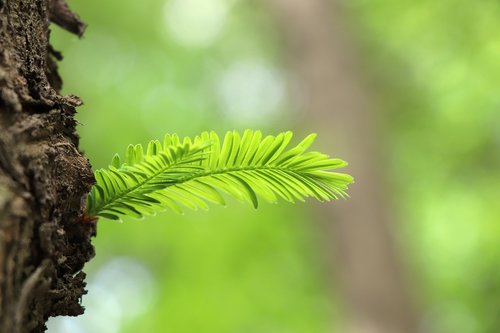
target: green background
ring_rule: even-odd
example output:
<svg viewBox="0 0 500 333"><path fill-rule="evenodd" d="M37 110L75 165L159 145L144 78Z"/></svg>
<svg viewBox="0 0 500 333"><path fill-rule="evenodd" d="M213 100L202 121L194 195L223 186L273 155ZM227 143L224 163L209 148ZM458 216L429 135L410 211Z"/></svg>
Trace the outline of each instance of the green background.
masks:
<svg viewBox="0 0 500 333"><path fill-rule="evenodd" d="M384 146L392 196L400 198L397 215L402 219L394 229L412 275L412 288L422 311L422 325L438 333L498 332L500 325L500 128L500 3L496 1L430 1L353 0L347 3L351 33L359 47L363 72L370 82L376 110L384 121ZM302 111L293 95L293 76L284 65L285 44L274 19L262 3L242 0L209 0L71 1L71 6L89 25L82 41L56 27L52 27L52 44L65 55L59 69L64 80L64 93L79 95L86 104L77 110L82 148L94 168L106 167L115 152L123 153L128 143L145 143L169 133L191 136L212 128L222 135L226 130L252 128L272 133L288 129L311 133L314 129L300 127ZM314 217L315 205L301 204L263 205L257 210L232 200L227 208L213 206L209 212L163 213L145 221L127 220L122 224L101 219L95 241L97 256L87 267L90 293L83 299L88 311L83 317L51 319L48 333L68 332L218 332L299 333L340 331L343 309L326 267L326 254L320 240L321 229ZM329 146L319 138L318 146Z"/></svg>

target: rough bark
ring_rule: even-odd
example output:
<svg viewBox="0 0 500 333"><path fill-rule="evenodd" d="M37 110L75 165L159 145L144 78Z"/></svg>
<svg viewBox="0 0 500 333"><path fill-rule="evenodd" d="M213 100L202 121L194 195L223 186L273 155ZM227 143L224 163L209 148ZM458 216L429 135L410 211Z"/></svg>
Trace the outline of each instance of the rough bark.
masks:
<svg viewBox="0 0 500 333"><path fill-rule="evenodd" d="M357 69L356 51L345 24L341 0L274 0L269 3L278 18L288 44L290 65L300 78L301 87L307 94L304 107L311 127L318 131L323 141L332 143L331 149L350 162L349 173L353 174L356 182L349 191L351 199L331 205L321 205L320 212L328 236L327 245L348 311L346 327L343 331L358 333L409 333L418 331L417 315L397 250L391 230L393 221L387 194L382 190L385 186L379 145L378 124L369 90L364 85L362 76Z"/></svg>
<svg viewBox="0 0 500 333"><path fill-rule="evenodd" d="M95 224L80 222L85 196L94 180L88 160L78 151L78 137L75 130L75 107L82 103L75 96L60 96L61 80L57 72L56 60L62 56L49 45L49 19L66 29L81 35L84 26L77 16L71 13L63 1L35 0L0 0L0 333L45 332L45 322L50 316L65 315L77 315L83 312L80 300L85 291L83 264L95 255L90 239L95 233Z"/></svg>

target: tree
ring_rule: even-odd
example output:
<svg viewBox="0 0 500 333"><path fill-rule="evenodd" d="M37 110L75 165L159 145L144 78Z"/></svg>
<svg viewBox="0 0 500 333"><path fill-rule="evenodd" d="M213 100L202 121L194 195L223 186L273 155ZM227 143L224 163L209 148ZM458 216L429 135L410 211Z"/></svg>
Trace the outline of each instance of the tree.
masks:
<svg viewBox="0 0 500 333"><path fill-rule="evenodd" d="M89 239L95 235L95 225L91 223L77 223L84 205L84 199L94 181L89 162L78 149L78 136L75 131L75 108L82 103L76 96L60 96L62 81L58 74L56 61L62 59L61 54L52 48L49 42L49 26L50 20L71 32L81 36L85 27L84 23L70 11L64 0L0 0L0 331L16 333L25 332L44 332L47 317L58 315L77 315L83 312L80 300L85 291L83 265L95 254Z"/></svg>
<svg viewBox="0 0 500 333"><path fill-rule="evenodd" d="M339 144L338 150L351 162L351 171L358 182L351 193L352 199L332 207L323 206L321 212L329 238L330 250L336 254L335 266L342 295L345 301L348 315L346 324L348 332L418 332L418 313L414 306L412 296L407 287L406 277L391 233L391 210L384 194L380 192L384 186L383 173L375 167L381 165L376 122L371 105L371 97L357 68L355 48L347 32L345 19L347 14L342 1L317 0L313 1L275 0L268 3L275 12L288 43L290 64L301 79L303 89L309 93L307 101L308 118L313 120L313 127L324 133L331 133L331 141Z"/></svg>

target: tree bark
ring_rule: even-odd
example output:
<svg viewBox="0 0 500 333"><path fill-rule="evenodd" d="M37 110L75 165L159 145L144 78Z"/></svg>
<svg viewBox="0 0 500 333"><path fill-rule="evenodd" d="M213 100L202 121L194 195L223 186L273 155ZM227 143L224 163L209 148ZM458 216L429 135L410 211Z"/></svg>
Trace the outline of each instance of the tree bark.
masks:
<svg viewBox="0 0 500 333"><path fill-rule="evenodd" d="M75 130L75 107L82 103L76 96L60 96L61 80L57 72L56 60L60 60L62 56L49 45L49 20L53 21L69 31L81 35L85 26L68 8L64 2L59 0L0 0L0 333L45 332L45 323L50 316L65 315L77 315L84 312L79 300L85 292L83 265L95 254L89 239L95 235L95 224L80 222L80 217L84 209L85 197L94 181L89 162L78 150L78 136Z"/></svg>
<svg viewBox="0 0 500 333"><path fill-rule="evenodd" d="M392 234L392 219L388 196L383 190L385 186L379 143L378 129L371 96L358 70L355 47L351 42L345 23L341 0L274 0L269 2L280 23L289 47L288 52L291 67L300 77L301 88L307 92L304 106L310 126L320 133L322 141L331 143L333 151L350 163L349 170L356 182L349 191L351 199L319 207L328 239L327 244L334 267L348 311L345 331L356 333L409 333L418 331L418 317Z"/></svg>

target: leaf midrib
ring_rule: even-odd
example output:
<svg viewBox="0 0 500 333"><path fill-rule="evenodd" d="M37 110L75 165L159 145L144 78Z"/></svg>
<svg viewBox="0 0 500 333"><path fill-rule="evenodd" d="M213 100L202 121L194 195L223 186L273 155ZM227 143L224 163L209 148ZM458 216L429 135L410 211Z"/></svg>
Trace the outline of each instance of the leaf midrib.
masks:
<svg viewBox="0 0 500 333"><path fill-rule="evenodd" d="M200 173L196 173L191 176L186 177L181 179L177 182L171 183L173 184L165 187L166 188L185 183L194 179L212 176L215 175L234 173L244 171L257 171L265 169L266 170L276 170L283 171L287 173L298 174L302 173L298 171L290 168L270 165L261 165L259 166L249 166L241 167L223 168L218 170L201 172Z"/></svg>

